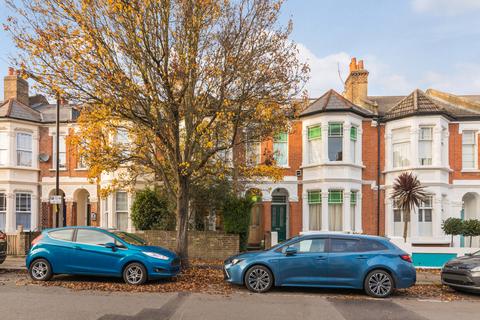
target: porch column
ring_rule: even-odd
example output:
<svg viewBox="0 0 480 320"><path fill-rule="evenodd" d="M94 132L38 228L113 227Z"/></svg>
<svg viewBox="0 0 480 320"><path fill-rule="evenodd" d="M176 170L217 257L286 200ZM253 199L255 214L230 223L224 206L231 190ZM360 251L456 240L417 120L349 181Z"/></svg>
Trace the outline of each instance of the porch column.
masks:
<svg viewBox="0 0 480 320"><path fill-rule="evenodd" d="M100 226L102 221L101 220L101 216L99 213L99 203L97 198L91 198L90 201L90 222L92 226ZM93 220L93 213L95 213L95 220Z"/></svg>
<svg viewBox="0 0 480 320"><path fill-rule="evenodd" d="M352 192L348 189L343 190L343 219L342 231L349 232L353 231L352 230L351 219L351 207L350 200L351 196L350 192Z"/></svg>
<svg viewBox="0 0 480 320"><path fill-rule="evenodd" d="M77 220L76 203L70 198L66 198L65 196L66 216L65 226L73 226L77 225Z"/></svg>
<svg viewBox="0 0 480 320"><path fill-rule="evenodd" d="M329 221L328 202L328 190L321 192L322 200L322 209L321 216L322 214L321 229L323 231L328 231L329 229Z"/></svg>

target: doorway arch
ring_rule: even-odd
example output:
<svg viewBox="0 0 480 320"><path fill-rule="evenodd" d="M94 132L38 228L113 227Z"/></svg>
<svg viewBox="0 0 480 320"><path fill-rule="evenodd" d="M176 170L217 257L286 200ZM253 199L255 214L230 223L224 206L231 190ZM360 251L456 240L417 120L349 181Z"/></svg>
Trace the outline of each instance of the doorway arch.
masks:
<svg viewBox="0 0 480 320"><path fill-rule="evenodd" d="M480 211L479 213L480 205L480 197L478 193L474 192L468 192L462 196L462 207L461 216L462 220L476 219L480 219ZM480 241L479 237L472 238L472 247L480 247ZM460 243L461 247L470 246L469 242L461 235Z"/></svg>
<svg viewBox="0 0 480 320"><path fill-rule="evenodd" d="M87 190L82 188L75 191L74 196L74 201L76 208L76 214L77 218L75 223L80 226L91 226L91 217L90 213L91 209L90 202L90 194Z"/></svg>

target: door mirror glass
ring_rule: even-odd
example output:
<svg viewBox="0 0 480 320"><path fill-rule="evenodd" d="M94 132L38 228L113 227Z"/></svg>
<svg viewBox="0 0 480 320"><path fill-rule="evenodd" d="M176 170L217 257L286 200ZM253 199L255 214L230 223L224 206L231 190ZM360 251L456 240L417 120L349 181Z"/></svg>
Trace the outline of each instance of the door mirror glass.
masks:
<svg viewBox="0 0 480 320"><path fill-rule="evenodd" d="M285 251L285 255L288 256L295 255L297 253L297 249L293 247L287 247Z"/></svg>

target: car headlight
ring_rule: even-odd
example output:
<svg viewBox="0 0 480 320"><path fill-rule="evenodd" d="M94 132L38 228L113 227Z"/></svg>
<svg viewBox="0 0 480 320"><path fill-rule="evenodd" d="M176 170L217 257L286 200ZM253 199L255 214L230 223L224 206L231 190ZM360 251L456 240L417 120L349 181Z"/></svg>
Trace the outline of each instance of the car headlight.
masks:
<svg viewBox="0 0 480 320"><path fill-rule="evenodd" d="M158 253L152 252L141 252L144 254L148 256L162 260L167 260L170 259L166 256Z"/></svg>
<svg viewBox="0 0 480 320"><path fill-rule="evenodd" d="M240 259L236 258L232 260L231 264L234 265L238 264L239 263L245 259Z"/></svg>
<svg viewBox="0 0 480 320"><path fill-rule="evenodd" d="M469 271L473 272L480 272L480 266L476 266L478 267L475 267Z"/></svg>

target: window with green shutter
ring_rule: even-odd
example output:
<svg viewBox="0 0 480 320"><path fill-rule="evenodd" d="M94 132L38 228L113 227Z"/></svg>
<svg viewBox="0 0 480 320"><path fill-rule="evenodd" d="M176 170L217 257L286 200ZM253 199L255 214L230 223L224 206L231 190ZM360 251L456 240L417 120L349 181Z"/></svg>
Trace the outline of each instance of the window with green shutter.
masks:
<svg viewBox="0 0 480 320"><path fill-rule="evenodd" d="M343 124L341 123L329 123L329 133L328 131L329 137L339 137L343 136Z"/></svg>
<svg viewBox="0 0 480 320"><path fill-rule="evenodd" d="M317 126L308 127L308 138L309 140L320 139L321 137L321 126L317 125Z"/></svg>
<svg viewBox="0 0 480 320"><path fill-rule="evenodd" d="M321 191L308 191L308 203L311 204L321 204Z"/></svg>
<svg viewBox="0 0 480 320"><path fill-rule="evenodd" d="M274 138L274 142L287 142L288 137L286 132L284 132L277 134Z"/></svg>
<svg viewBox="0 0 480 320"><path fill-rule="evenodd" d="M357 192L351 192L351 194L350 201L351 205L355 205L357 201Z"/></svg>
<svg viewBox="0 0 480 320"><path fill-rule="evenodd" d="M357 127L353 126L350 129L350 136L351 140L352 140L356 141L357 139Z"/></svg>
<svg viewBox="0 0 480 320"><path fill-rule="evenodd" d="M343 203L343 191L339 190L330 190L328 194L328 200L329 204L338 204Z"/></svg>

